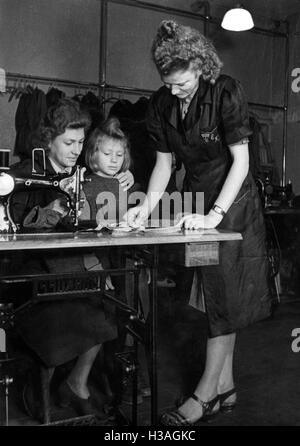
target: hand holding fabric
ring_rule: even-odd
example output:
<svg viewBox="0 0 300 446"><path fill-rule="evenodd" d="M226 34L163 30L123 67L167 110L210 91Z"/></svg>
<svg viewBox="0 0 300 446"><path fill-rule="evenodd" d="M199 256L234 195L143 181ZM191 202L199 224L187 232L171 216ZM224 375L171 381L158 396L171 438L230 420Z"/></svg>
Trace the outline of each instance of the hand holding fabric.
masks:
<svg viewBox="0 0 300 446"><path fill-rule="evenodd" d="M184 228L188 230L209 229L213 229L217 227L220 223L221 222L223 217L212 211L210 211L207 215L193 214L187 216L182 219L182 224Z"/></svg>
<svg viewBox="0 0 300 446"><path fill-rule="evenodd" d="M124 214L123 220L126 221L128 225L134 228L138 228L142 226L145 226L145 221L147 220L148 216L148 207L144 205L140 205L133 208L129 209L125 215Z"/></svg>

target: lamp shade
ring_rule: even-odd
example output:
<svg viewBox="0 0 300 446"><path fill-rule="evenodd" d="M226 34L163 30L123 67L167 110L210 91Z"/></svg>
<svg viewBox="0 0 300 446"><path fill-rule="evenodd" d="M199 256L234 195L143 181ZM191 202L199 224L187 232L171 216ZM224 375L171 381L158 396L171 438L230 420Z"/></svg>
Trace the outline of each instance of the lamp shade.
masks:
<svg viewBox="0 0 300 446"><path fill-rule="evenodd" d="M240 5L226 12L224 16L223 20L221 24L222 28L227 30L239 32L240 31L245 31L250 29L254 27L254 23L251 14L245 9Z"/></svg>

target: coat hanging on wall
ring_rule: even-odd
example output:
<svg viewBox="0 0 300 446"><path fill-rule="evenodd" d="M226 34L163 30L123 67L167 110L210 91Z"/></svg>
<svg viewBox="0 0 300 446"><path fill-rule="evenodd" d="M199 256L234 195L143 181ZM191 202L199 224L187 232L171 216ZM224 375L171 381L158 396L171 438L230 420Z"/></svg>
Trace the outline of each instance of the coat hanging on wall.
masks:
<svg viewBox="0 0 300 446"><path fill-rule="evenodd" d="M58 89L54 87L51 87L48 91L46 95L46 100L47 108L48 108L56 104L59 100L64 98L66 96L65 93Z"/></svg>
<svg viewBox="0 0 300 446"><path fill-rule="evenodd" d="M104 119L104 115L101 108L101 102L97 96L93 93L93 92L89 91L84 95L80 94L74 95L73 99L80 103L82 109L83 109L88 112L90 116L92 121L90 131L99 126L103 120Z"/></svg>
<svg viewBox="0 0 300 446"><path fill-rule="evenodd" d="M14 150L14 155L19 156L21 160L31 157L32 150L34 145L33 141L34 135L45 115L47 110L46 97L43 91L37 88L33 89L32 88L22 94L19 101L16 113L15 120L16 136Z"/></svg>
<svg viewBox="0 0 300 446"><path fill-rule="evenodd" d="M142 96L136 103L132 103L128 100L122 99L115 102L110 109L109 116L116 116L120 121L122 130L128 135L130 143L130 150L132 162L130 169L134 176L136 182L140 184L142 190L146 190L153 167L155 163L155 155L149 148L148 136L146 126L146 113L149 100Z"/></svg>

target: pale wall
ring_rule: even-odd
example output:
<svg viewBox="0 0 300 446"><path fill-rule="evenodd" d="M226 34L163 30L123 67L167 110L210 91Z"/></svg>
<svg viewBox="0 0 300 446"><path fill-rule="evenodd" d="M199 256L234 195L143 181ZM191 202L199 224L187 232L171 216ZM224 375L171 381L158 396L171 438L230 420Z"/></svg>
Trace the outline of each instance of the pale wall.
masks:
<svg viewBox="0 0 300 446"><path fill-rule="evenodd" d="M0 66L11 72L97 82L99 67L99 45L100 1L93 0L0 0ZM112 84L151 89L160 87L160 82L149 55L151 42L158 25L162 19L172 18L169 14L109 3L108 12L107 83ZM214 42L224 63L224 72L232 75L241 81L247 94L249 101L270 103L279 105L283 103L284 56L282 40L248 32L244 33L235 33L223 31L219 26L211 25L209 29L209 35ZM8 103L8 95L0 96L0 148L13 147L15 134L14 129L14 117L17 103L16 99ZM182 23L191 25L203 31L203 21L178 16L172 16ZM172 0L164 0L161 4L190 10L190 5L194 1L184 2ZM271 142L277 159L281 157L281 138L279 130L279 136ZM261 109L255 111L272 123L273 115ZM71 96L77 92L72 89L66 89L67 94Z"/></svg>

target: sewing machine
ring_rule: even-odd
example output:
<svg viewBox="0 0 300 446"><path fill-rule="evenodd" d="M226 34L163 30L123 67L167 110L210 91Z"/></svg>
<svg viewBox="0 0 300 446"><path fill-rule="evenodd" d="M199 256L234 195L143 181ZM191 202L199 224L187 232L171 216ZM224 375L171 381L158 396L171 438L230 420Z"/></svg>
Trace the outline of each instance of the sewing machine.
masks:
<svg viewBox="0 0 300 446"><path fill-rule="evenodd" d="M81 168L77 166L75 171L72 175L62 177L57 175L46 178L45 169L45 154L44 149L34 149L32 153L32 171L30 176L26 177L17 177L8 170L4 170L0 171L0 233L15 233L19 231L19 225L14 222L10 210L12 196L15 192L26 191L31 191L44 188L48 188L56 190L66 196L68 200L69 211L68 215L75 230L78 228L79 212L83 203L82 192L82 185L85 181L84 176L85 168ZM42 173L38 173L35 167L35 155L38 151L42 151L44 171Z"/></svg>
<svg viewBox="0 0 300 446"><path fill-rule="evenodd" d="M284 186L274 185L268 176L263 180L259 178L256 178L256 183L261 198L264 206L264 208L286 208L292 206L292 201L294 194L292 188L292 183L290 182Z"/></svg>

